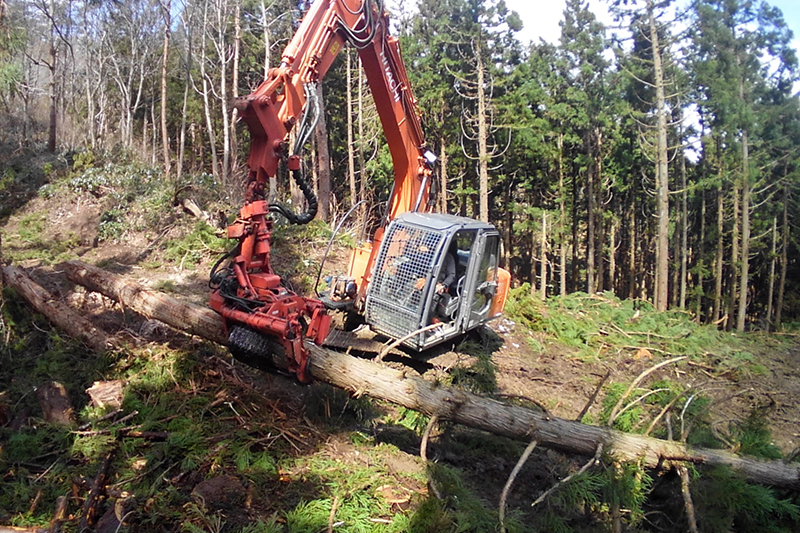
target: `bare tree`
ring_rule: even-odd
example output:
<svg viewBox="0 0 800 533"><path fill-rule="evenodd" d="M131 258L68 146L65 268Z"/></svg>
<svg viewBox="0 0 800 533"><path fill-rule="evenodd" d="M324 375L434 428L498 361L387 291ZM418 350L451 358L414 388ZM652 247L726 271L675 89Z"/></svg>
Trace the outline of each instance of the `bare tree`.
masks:
<svg viewBox="0 0 800 533"><path fill-rule="evenodd" d="M109 30L103 33L103 45L111 66L111 77L119 92L120 124L120 136L124 146L129 147L133 146L134 119L144 103L144 91L146 82L154 71L157 34L155 30L158 11L150 0L140 0L120 4L116 9L107 11L104 23Z"/></svg>
<svg viewBox="0 0 800 533"><path fill-rule="evenodd" d="M456 79L456 90L465 102L472 102L472 105L465 105L462 117L462 151L467 158L476 161L478 178L479 201L478 218L483 221L489 221L489 193L488 182L489 168L491 161L501 156L507 147L502 147L492 142L493 135L501 128L494 122L494 108L492 104L493 79L489 72L483 56L485 44L480 36L471 41L473 71L467 75L452 73ZM471 149L467 143L475 147Z"/></svg>
<svg viewBox="0 0 800 533"><path fill-rule="evenodd" d="M212 112L210 99L212 88L210 81L210 76L207 70L207 64L208 60L207 51L207 31L201 31L201 37L200 54L199 61L202 86L202 90L195 89L202 95L204 113L212 160L212 172L214 176L219 177L221 176L216 144L216 135L211 113ZM203 7L203 28L207 28L209 16L209 2L204 2Z"/></svg>
<svg viewBox="0 0 800 533"><path fill-rule="evenodd" d="M193 53L193 20L195 12L194 5L187 3L181 18L181 23L184 30L185 37L184 78L184 90L181 119L181 125L179 137L177 172L178 180L182 177L184 168L185 150L187 122L187 112L191 82L191 73Z"/></svg>
<svg viewBox="0 0 800 533"><path fill-rule="evenodd" d="M778 293L775 316L775 326L777 330L781 328L787 272L788 258L789 235L790 231L788 214L789 194L789 185L787 181L784 184L782 200L783 206L781 228L781 256L780 260L781 264L778 288Z"/></svg>
<svg viewBox="0 0 800 533"><path fill-rule="evenodd" d="M31 5L44 17L48 31L48 38L47 53L31 59L36 65L45 66L48 70L50 75L49 92L50 103L49 120L49 131L47 147L48 152L55 152L57 143L57 127L59 88L58 90L59 72L59 59L67 53L72 53L72 45L69 38L68 27L72 5L71 1L61 2L54 0L34 0Z"/></svg>
<svg viewBox="0 0 800 533"><path fill-rule="evenodd" d="M168 105L167 78L171 29L171 0L160 0L161 9L164 21L164 37L162 58L161 81L161 127L162 145L165 175L168 177L171 171L171 161L169 145L169 137L167 129L167 109Z"/></svg>

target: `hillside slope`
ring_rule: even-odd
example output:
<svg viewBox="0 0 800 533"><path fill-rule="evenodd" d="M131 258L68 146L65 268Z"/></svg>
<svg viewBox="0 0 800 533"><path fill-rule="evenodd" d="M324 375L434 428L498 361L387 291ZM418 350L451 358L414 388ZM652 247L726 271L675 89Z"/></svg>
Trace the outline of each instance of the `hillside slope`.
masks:
<svg viewBox="0 0 800 533"><path fill-rule="evenodd" d="M98 357L51 328L8 293L3 306L4 348L0 357L0 476L0 524L43 525L49 523L57 496L71 493L70 508L78 518L86 488L110 453L111 484L97 511L108 521L121 520L130 531L490 531L498 528L497 509L502 489L523 448L520 444L461 428L435 427L427 464L417 457L427 418L367 398L352 398L323 384L307 387L242 366L218 348L187 337L66 283L58 271L58 262L76 257L196 302L206 301L209 265L230 245L210 226L181 209L180 199L191 196L208 212L230 211L229 199L203 178L181 184L158 181L156 171L138 164L83 155L70 160L9 160L20 169L5 187L2 257L30 269L44 285L79 308L100 327L130 340L130 348ZM658 417L651 434L768 457L796 456L800 410L800 346L792 335L726 334L695 323L684 313L655 313L647 302L620 301L612 295L577 294L541 302L524 286L515 290L506 316L478 334L423 355L387 357L386 363L487 395L536 406L556 416L604 425L630 383L645 370L678 354L689 358L652 374L630 392L613 424L621 430L643 432ZM679 480L673 475L654 475L630 466L591 471L534 513L529 502L584 461L537 450L520 473L509 500L509 531L602 530L614 521L609 498L631 511L623 521L644 531L685 526ZM797 525L797 507L778 493L761 493L721 472L696 473L692 489L708 496L721 486L741 488L738 497L724 503L734 531L757 519L788 531ZM299 291L310 292L331 229L315 222L304 228L278 227L274 244L277 270ZM62 382L71 400L79 430L47 424L33 390L53 381ZM85 391L97 380L123 383L120 407L94 407ZM697 502L701 530L716 530L718 507L713 498ZM350 239L338 238L325 272L343 268ZM768 511L759 518L744 518L755 493ZM125 431L146 431L164 438L124 437Z"/></svg>

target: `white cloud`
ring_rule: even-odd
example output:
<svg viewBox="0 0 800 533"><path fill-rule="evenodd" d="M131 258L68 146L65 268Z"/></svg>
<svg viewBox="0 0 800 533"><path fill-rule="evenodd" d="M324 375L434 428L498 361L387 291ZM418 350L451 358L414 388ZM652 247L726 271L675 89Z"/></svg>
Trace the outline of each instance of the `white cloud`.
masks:
<svg viewBox="0 0 800 533"><path fill-rule="evenodd" d="M558 43L562 29L559 24L563 17L563 13L566 4L565 0L547 0L543 1L521 0L505 0L508 8L518 12L523 22L523 30L517 35L523 43L527 43L531 41L537 42L541 39L554 44ZM589 0L590 8L601 22L610 26L612 22L605 3L599 0Z"/></svg>

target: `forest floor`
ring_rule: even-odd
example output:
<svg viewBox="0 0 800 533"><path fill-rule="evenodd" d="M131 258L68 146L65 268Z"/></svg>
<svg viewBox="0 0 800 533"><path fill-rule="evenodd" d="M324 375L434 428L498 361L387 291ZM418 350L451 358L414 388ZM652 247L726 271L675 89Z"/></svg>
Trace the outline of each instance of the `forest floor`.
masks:
<svg viewBox="0 0 800 533"><path fill-rule="evenodd" d="M60 261L76 258L121 274L132 281L203 304L208 296L207 275L221 244L199 235L198 222L178 207L166 207L160 228L147 221L147 205L126 208L125 217L114 215L120 201L101 182L92 190L45 189L55 158L31 165L9 159L1 189L3 258L28 269L40 283L81 310L101 328L129 341L131 349L97 358L49 330L42 321L25 316L24 303L5 301L0 407L0 473L7 489L0 490L0 524L45 525L52 513L54 497L72 486L71 513L79 516L76 478L93 478L104 453L117 446L111 477L119 494L98 509L111 522L115 501L130 517L116 516L133 531L474 531L495 530L499 495L525 444L443 424L434 432L428 465L419 458L420 436L428 421L421 415L367 398L352 398L323 384L302 387L288 378L261 373L232 360L222 349L188 337L69 284L59 270ZM527 302L534 309L493 322L487 330L426 354L388 357L385 364L406 368L425 377L546 410L553 416L600 424L625 387L645 370L671 357L690 354L689 360L660 369L640 387L650 392L679 388L703 410L703 433L696 437L696 444L738 447L737 428L756 414L770 432L771 444L784 455L796 455L800 433L800 343L791 335L717 333L711 344L690 345L684 342L706 333L681 312L664 315L672 330L649 329L637 303L623 302L610 295L579 295L559 303ZM512 532L542 527L529 507L535 497L584 460L538 449L521 473L508 501ZM98 420L104 410L92 407L85 391L94 381L121 379L127 387L120 414L132 414L137 428L169 432L167 444L138 440L112 444L107 437L112 426ZM275 239L276 270L307 291L324 251L325 238L286 232ZM32 390L53 379L65 383L79 421L91 430L41 438L42 411ZM667 417L653 434L678 438L691 424L686 403L683 411ZM659 406L643 401L630 409L625 430L641 431ZM583 531L604 530L602 520L573 517L569 527ZM332 272L344 265L349 249L339 244L324 269ZM442 503L430 495L430 480L453 496ZM567 342L552 334L557 328L573 331ZM681 507L679 494L663 505ZM583 411L602 382L598 397ZM37 445L36 453L19 449ZM43 485L56 470L60 475Z"/></svg>

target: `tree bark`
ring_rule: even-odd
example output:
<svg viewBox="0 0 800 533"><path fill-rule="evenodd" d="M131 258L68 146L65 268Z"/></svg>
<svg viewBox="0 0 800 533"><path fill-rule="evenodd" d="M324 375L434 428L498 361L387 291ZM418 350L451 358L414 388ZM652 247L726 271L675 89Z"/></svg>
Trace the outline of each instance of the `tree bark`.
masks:
<svg viewBox="0 0 800 533"><path fill-rule="evenodd" d="M572 197L571 220L571 251L570 284L571 291L576 289L578 282L578 250L579 246L578 229L580 222L578 204L579 198L578 175L573 162L572 183Z"/></svg>
<svg viewBox="0 0 800 533"><path fill-rule="evenodd" d="M503 436L524 441L537 440L541 445L568 453L592 457L601 443L612 459L642 461L646 466L657 467L672 461L688 461L696 464L727 465L751 481L774 486L800 488L800 465L775 461L769 462L740 457L726 451L689 448L682 443L623 433L604 427L591 426L550 416L545 413L483 397L411 376L405 371L387 368L375 363L306 343L310 353L309 372L314 378L356 394L373 396L433 416ZM225 344L226 338L220 317L210 309L180 301L169 296L146 290L113 274L77 261L69 261L64 267L70 279L92 290L98 290L133 310L165 322L172 326L215 342ZM285 367L285 356L277 350L270 356L275 367Z"/></svg>
<svg viewBox="0 0 800 533"><path fill-rule="evenodd" d="M242 40L241 31L241 11L240 0L235 0L234 23L234 47L232 63L232 79L231 83L232 91L232 98L234 102L240 96L239 91L239 76L241 49ZM230 120L230 148L231 154L230 171L232 176L236 176L239 170L238 145L238 139L235 127L239 117L238 110L234 105Z"/></svg>
<svg viewBox="0 0 800 533"><path fill-rule="evenodd" d="M85 287L91 291L101 293L147 317L156 319L190 334L199 336L220 344L227 344L227 337L220 316L209 308L181 302L163 293L147 290L137 284L128 282L122 278L103 270L78 261L70 261L62 265L70 280Z"/></svg>
<svg viewBox="0 0 800 533"><path fill-rule="evenodd" d="M629 250L628 281L629 285L628 298L633 299L637 297L637 284L636 251L637 243L636 212L635 199L630 204L628 212L629 228Z"/></svg>
<svg viewBox="0 0 800 533"><path fill-rule="evenodd" d="M95 113L96 115L95 106L96 102L92 88L92 83L91 76L87 73L85 84L87 108L87 131L88 131L90 147L94 150L97 146L97 135L95 125Z"/></svg>
<svg viewBox="0 0 800 533"><path fill-rule="evenodd" d="M112 338L101 330L95 327L85 318L76 311L64 303L55 299L44 289L33 280L25 271L13 266L4 266L2 270L2 277L5 284L14 288L23 298L29 302L52 323L74 338L84 343L93 350L99 352L107 351L113 344Z"/></svg>
<svg viewBox="0 0 800 533"><path fill-rule="evenodd" d="M604 133L599 126L595 126L595 143L596 141L595 154L596 162L594 167L595 171L595 193L597 197L595 202L596 214L595 233L596 237L595 254L596 252L595 267L595 292L602 293L605 289L605 261L604 252L606 244L605 223L604 210L605 212L605 200L603 180L603 151Z"/></svg>
<svg viewBox="0 0 800 533"><path fill-rule="evenodd" d="M545 300L547 296L547 278L548 274L547 269L548 260L547 259L547 213L544 209L542 212L542 222L540 246L541 251L540 258L540 299Z"/></svg>
<svg viewBox="0 0 800 533"><path fill-rule="evenodd" d="M446 147L446 140L443 134L440 138L440 154L439 158L440 182L440 189L439 193L440 209L440 213L448 213L447 201L448 201L447 187L448 183L448 171L447 173L448 157Z"/></svg>
<svg viewBox="0 0 800 533"><path fill-rule="evenodd" d="M211 116L211 109L209 99L209 80L206 71L206 63L207 59L206 50L206 31L204 30L202 34L200 65L200 73L202 80L202 89L203 105L212 159L212 173L217 179L221 177L216 147L216 137L213 122ZM203 22L203 28L208 27L208 5L204 5Z"/></svg>
<svg viewBox="0 0 800 533"><path fill-rule="evenodd" d="M158 131L155 112L155 99L151 101L150 111L150 115L152 126L151 151L151 164L154 168L157 163L157 133Z"/></svg>
<svg viewBox="0 0 800 533"><path fill-rule="evenodd" d="M722 315L722 297L724 250L724 205L723 186L719 185L716 192L717 198L717 222L716 227L717 231L716 240L716 246L714 268L715 283L714 296L714 308L712 322L717 323L720 319Z"/></svg>
<svg viewBox="0 0 800 533"><path fill-rule="evenodd" d="M360 183L359 201L363 201L367 199L367 181L365 151L364 110L364 71L359 61L358 78L357 108L358 118L358 145L357 149L358 161L358 172ZM366 200L359 210L359 227L361 228L362 236L366 233L369 211Z"/></svg>
<svg viewBox="0 0 800 533"><path fill-rule="evenodd" d="M617 272L616 256L617 238L617 234L619 223L617 218L613 217L609 224L608 262L608 288L618 294L616 282Z"/></svg>
<svg viewBox="0 0 800 533"><path fill-rule="evenodd" d="M167 107L168 101L167 80L169 51L171 32L171 0L167 0L161 4L164 20L164 38L161 77L161 125L162 145L165 175L168 179L171 171L171 162L169 144L169 137L167 129Z"/></svg>
<svg viewBox="0 0 800 533"><path fill-rule="evenodd" d="M663 311L667 310L668 296L669 254L669 188L667 142L667 122L663 73L658 31L656 26L653 1L648 0L647 5L650 39L653 53L653 68L656 96L657 131L656 160L657 229L656 261L656 282L654 298L656 310Z"/></svg>
<svg viewBox="0 0 800 533"><path fill-rule="evenodd" d="M749 152L748 135L745 130L742 134L741 148L742 152L742 174L741 239L741 258L740 262L741 268L739 284L739 302L736 326L737 331L743 332L745 328L749 282L749 262L751 225L750 220L751 189L749 171Z"/></svg>
<svg viewBox="0 0 800 533"><path fill-rule="evenodd" d="M530 249L531 251L529 259L529 269L528 267L530 286L530 295L533 297L537 297L537 282L536 259L536 250L538 245L536 232L532 230L530 234Z"/></svg>
<svg viewBox="0 0 800 533"><path fill-rule="evenodd" d="M686 161L683 146L683 127L679 125L679 141L681 145L679 153L680 161L681 191L681 236L680 255L679 304L679 308L683 311L686 307L688 267L688 198L687 176ZM681 125L683 118L683 114L681 110Z"/></svg>
<svg viewBox="0 0 800 533"><path fill-rule="evenodd" d="M775 330L781 330L782 312L784 301L788 259L789 227L788 213L789 191L789 185L787 181L784 185L783 198L782 228L781 259L781 268L780 272L775 317Z"/></svg>
<svg viewBox="0 0 800 533"><path fill-rule="evenodd" d="M696 322L701 323L703 316L704 282L705 265L706 261L705 253L706 213L706 193L704 189L701 192L701 204L699 221L700 223L700 230L697 245L697 255L703 267L698 269L696 284L697 290L696 292L697 296L696 305L697 309L696 314Z"/></svg>
<svg viewBox="0 0 800 533"><path fill-rule="evenodd" d="M186 37L186 59L184 75L184 93L183 98L179 145L179 150L177 168L177 177L179 182L183 174L185 155L186 132L187 118L187 111L189 96L189 90L191 82L191 70L193 49L192 44L193 27L192 20L194 12L193 10L189 12L189 21L185 23Z"/></svg>
<svg viewBox="0 0 800 533"><path fill-rule="evenodd" d="M591 295L595 293L595 266L596 226L596 218L595 213L596 209L595 182L595 171L594 166L596 162L591 150L594 144L591 139L591 133L587 133L586 144L587 155L589 159L587 174L587 229L586 262L586 273L587 277L586 292Z"/></svg>
<svg viewBox="0 0 800 533"><path fill-rule="evenodd" d="M49 66L50 74L50 104L49 119L48 152L55 153L56 150L57 138L57 79L56 68L58 55L55 41L54 31L51 29L50 60L51 62Z"/></svg>
<svg viewBox="0 0 800 533"><path fill-rule="evenodd" d="M348 48L345 52L346 58L346 85L347 143L348 167L348 177L350 192L350 208L354 207L358 203L356 174L355 169L355 155L354 136L353 113L352 67L352 53Z"/></svg>
<svg viewBox="0 0 800 533"><path fill-rule="evenodd" d="M317 218L326 222L330 220L331 190L331 162L328 144L328 134L327 125L325 117L325 109L323 89L321 83L317 83L316 88L320 111L320 116L315 130L318 158L318 192L319 206Z"/></svg>
<svg viewBox="0 0 800 533"><path fill-rule="evenodd" d="M479 196L479 220L489 222L489 205L488 200L489 196L488 185L488 166L490 157L487 144L488 142L487 107L486 103L487 97L485 91L485 69L482 56L481 43L478 39L476 54L478 122L478 136Z"/></svg>
<svg viewBox="0 0 800 533"><path fill-rule="evenodd" d="M217 38L215 45L219 62L219 99L221 108L223 136L223 156L221 166L221 182L228 186L231 167L231 143L228 89L228 65L230 61L227 40L227 29L228 5L227 0L224 0L216 5L217 31Z"/></svg>
<svg viewBox="0 0 800 533"><path fill-rule="evenodd" d="M269 25L267 22L267 15L265 2L262 0L260 6L261 7L263 35L264 43L264 69L263 78L268 79L268 74L270 62L270 48L271 44L269 32Z"/></svg>
<svg viewBox="0 0 800 533"><path fill-rule="evenodd" d="M559 294L564 297L567 292L567 246L566 229L567 225L566 204L566 194L563 163L564 149L564 134L560 131L557 138L558 156L559 194L559 244L560 266L560 287ZM509 234L511 232L509 225Z"/></svg>
<svg viewBox="0 0 800 533"><path fill-rule="evenodd" d="M773 309L776 264L777 256L777 217L774 217L773 220L771 249L768 281L768 303L765 327L767 332L769 332L771 328Z"/></svg>
<svg viewBox="0 0 800 533"><path fill-rule="evenodd" d="M731 260L729 276L730 281L729 286L728 309L728 315L725 328L727 332L732 330L736 321L735 314L738 297L737 287L738 283L740 251L739 243L740 233L739 227L740 193L739 184L735 182L732 191L732 197L733 201L731 214L733 221L733 225L731 233Z"/></svg>

